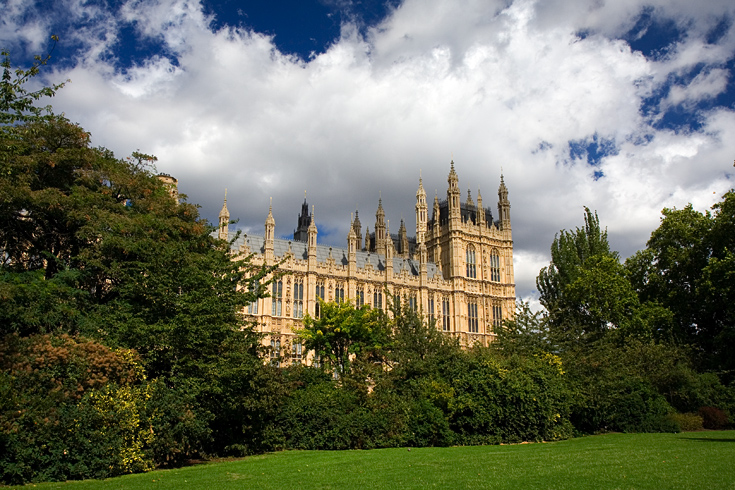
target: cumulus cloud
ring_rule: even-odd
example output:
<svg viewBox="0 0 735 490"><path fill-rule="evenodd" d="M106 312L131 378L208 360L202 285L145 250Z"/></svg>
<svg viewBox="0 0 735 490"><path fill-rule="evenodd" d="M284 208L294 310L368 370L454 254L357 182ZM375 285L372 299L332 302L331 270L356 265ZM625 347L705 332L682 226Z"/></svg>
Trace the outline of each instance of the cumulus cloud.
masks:
<svg viewBox="0 0 735 490"><path fill-rule="evenodd" d="M519 296L533 299L537 270L548 263L548 248L556 231L582 225L583 206L597 209L614 245L625 256L640 248L657 225L662 208L692 203L704 210L733 185L731 170L735 116L732 107L704 111L701 131L679 131L655 126L665 108L713 98L726 89L731 74L724 66L735 54L735 32L728 24L716 43L707 43L707 35L724 18L735 18L732 2L710 2L695 7L689 2L600 2L585 8L567 0L542 2L405 0L381 23L365 31L347 23L331 48L307 61L278 52L272 37L231 25L217 30L197 2L176 0L126 2L118 12L88 11L87 3L78 3L77 16L87 18L88 39L74 66L57 70L56 77L74 81L55 98L54 107L92 132L94 141L124 156L136 149L159 156L159 170L178 177L181 190L202 206L203 215L215 221L226 187L230 212L250 232L261 233L271 196L278 235L287 236L293 231L305 190L315 209L321 240L342 247L346 242L350 213L359 208L361 222L373 229L379 192L395 233L402 217L411 231L419 171L431 200L432 189L444 197L450 158L454 159L464 194L482 192L483 205L495 208L501 167L510 191L516 256L515 267ZM660 56L648 58L623 39L643 15L673 23L684 32ZM160 44L163 49L123 70L115 65L114 48L125 26L133 26L136 37ZM681 76L701 64L706 67L689 79ZM672 86L671 76L683 79Z"/></svg>

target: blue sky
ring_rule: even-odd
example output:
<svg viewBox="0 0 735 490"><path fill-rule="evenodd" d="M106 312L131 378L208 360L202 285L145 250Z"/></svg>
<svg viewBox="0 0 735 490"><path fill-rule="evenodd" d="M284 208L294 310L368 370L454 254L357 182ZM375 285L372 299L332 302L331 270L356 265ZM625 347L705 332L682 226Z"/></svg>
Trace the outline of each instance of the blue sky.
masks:
<svg viewBox="0 0 735 490"><path fill-rule="evenodd" d="M449 162L453 157L462 187L494 209L501 168L510 192L515 246L515 269L519 295L531 299L538 269L549 262L548 248L556 232L582 225L583 205L597 210L614 246L624 257L641 248L659 221L661 208L691 204L704 211L733 185L735 150L735 5L730 1L711 0L697 3L681 0L582 2L567 0L390 0L322 0L254 2L219 0L42 1L0 0L0 43L20 64L47 50L52 33L60 37L45 81L72 80L52 101L54 108L91 131L94 144L110 148L121 158L136 150L158 155L158 169L176 176L190 200L201 204L203 216L215 221L226 187L229 209L244 230L261 234L271 196L278 235L287 236L293 231L305 190L315 209L322 242L344 246L351 213L359 208L361 221L372 229L379 192L394 232L403 217L409 230L414 228L414 200L420 172L427 192L445 195Z"/></svg>

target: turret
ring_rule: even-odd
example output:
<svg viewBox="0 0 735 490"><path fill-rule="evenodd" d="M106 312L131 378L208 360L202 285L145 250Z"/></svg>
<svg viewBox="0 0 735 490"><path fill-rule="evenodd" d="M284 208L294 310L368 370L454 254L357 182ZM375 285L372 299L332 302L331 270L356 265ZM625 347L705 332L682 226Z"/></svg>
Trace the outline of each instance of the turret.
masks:
<svg viewBox="0 0 735 490"><path fill-rule="evenodd" d="M306 242L308 239L308 227L310 223L310 218L306 196L306 191L304 194L304 201L302 205L302 209L300 214L298 217L297 228L294 232L293 238L297 241Z"/></svg>
<svg viewBox="0 0 735 490"><path fill-rule="evenodd" d="M386 271L386 281L391 281L393 277L393 252L394 248L393 245L392 240L384 240L382 250L385 255L385 259L386 263L385 265ZM389 233L389 221L386 225L386 232ZM378 249L379 251L382 249Z"/></svg>
<svg viewBox="0 0 735 490"><path fill-rule="evenodd" d="M314 208L312 205L312 212L310 216L310 223L307 230L308 234L308 243L307 247L308 251L308 265L310 270L316 267L317 239L317 228L314 221Z"/></svg>
<svg viewBox="0 0 735 490"><path fill-rule="evenodd" d="M461 216L460 207L460 198L459 179L454 167L454 163L452 159L450 172L448 178L447 201L450 221L455 218L459 218Z"/></svg>
<svg viewBox="0 0 735 490"><path fill-rule="evenodd" d="M348 275L353 276L356 270L356 254L358 238L359 235L355 233L354 221L351 220L351 224L348 235L347 239L348 245Z"/></svg>
<svg viewBox="0 0 735 490"><path fill-rule="evenodd" d="M409 247L406 227L403 219L401 219L401 223L399 229L399 252L401 257L405 258L409 258Z"/></svg>
<svg viewBox="0 0 735 490"><path fill-rule="evenodd" d="M422 286L426 284L427 280L427 262L428 258L427 249L426 245L423 243L418 244L418 251L420 267L419 273L420 277L420 283Z"/></svg>
<svg viewBox="0 0 735 490"><path fill-rule="evenodd" d="M485 222L485 211L482 202L482 198L479 187L478 189L477 198L477 223L479 226L484 227L486 223Z"/></svg>
<svg viewBox="0 0 735 490"><path fill-rule="evenodd" d="M362 250L362 245L361 224L359 218L358 212L356 209L355 214L355 219L352 226L354 230L357 239L356 246L356 250Z"/></svg>
<svg viewBox="0 0 735 490"><path fill-rule="evenodd" d="M228 240L228 226L230 219L230 214L227 208L227 191L225 188L225 194L223 206L219 214L219 232L218 236L220 240L221 239Z"/></svg>
<svg viewBox="0 0 735 490"><path fill-rule="evenodd" d="M498 212L500 224L500 229L505 230L511 230L510 207L510 203L508 197L508 190L504 182L504 178L501 172L501 179L498 194L499 198L498 203Z"/></svg>
<svg viewBox="0 0 735 490"><path fill-rule="evenodd" d="M441 230L440 207L437 192L435 191L434 207L433 214L434 218L433 231L433 235L432 237L434 245L433 248L433 254L432 261L437 264L440 264L441 252L441 241L437 238L441 236Z"/></svg>
<svg viewBox="0 0 735 490"><path fill-rule="evenodd" d="M387 240L388 237L386 229L385 217L385 213L382 206L382 197L379 197L379 204L376 213L375 236L375 247L377 251L382 251L385 247L386 242L391 240Z"/></svg>
<svg viewBox="0 0 735 490"><path fill-rule="evenodd" d="M468 189L466 205L468 214L467 216L467 220L468 224L473 222L473 208L475 208L474 201L472 200L471 193L470 189ZM475 211L475 215L476 217L476 213Z"/></svg>
<svg viewBox="0 0 735 490"><path fill-rule="evenodd" d="M269 208L269 213L265 222L265 250L266 262L273 258L274 237L275 229L275 221L272 214L272 197L271 202Z"/></svg>
<svg viewBox="0 0 735 490"><path fill-rule="evenodd" d="M172 199L174 199L178 205L179 202L178 197L178 180L172 176L165 173L157 174L157 178L163 183Z"/></svg>
<svg viewBox="0 0 735 490"><path fill-rule="evenodd" d="M417 244L425 243L425 236L427 228L428 210L426 200L426 193L422 184L422 179L420 176L419 187L416 194L416 238Z"/></svg>

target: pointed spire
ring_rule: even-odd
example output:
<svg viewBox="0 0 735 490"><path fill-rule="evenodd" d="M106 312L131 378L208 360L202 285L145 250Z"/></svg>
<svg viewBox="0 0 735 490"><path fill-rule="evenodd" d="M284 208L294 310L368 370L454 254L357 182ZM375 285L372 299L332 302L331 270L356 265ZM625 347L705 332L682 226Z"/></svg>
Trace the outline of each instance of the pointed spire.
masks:
<svg viewBox="0 0 735 490"><path fill-rule="evenodd" d="M474 201L472 200L471 193L470 189L468 189L468 195L466 204L469 206L474 206Z"/></svg>
<svg viewBox="0 0 735 490"><path fill-rule="evenodd" d="M450 172L448 177L448 181L451 187L452 182L458 182L458 176L455 170L453 158L450 165Z"/></svg>
<svg viewBox="0 0 735 490"><path fill-rule="evenodd" d="M228 227L230 219L230 214L227 208L227 189L225 189L225 194L223 206L219 214L219 232L218 237L221 239L229 239Z"/></svg>
<svg viewBox="0 0 735 490"><path fill-rule="evenodd" d="M460 219L460 197L461 192L459 188L459 181L458 176L454 168L454 163L452 159L451 163L451 167L448 179L447 200L449 213L451 219Z"/></svg>
<svg viewBox="0 0 735 490"><path fill-rule="evenodd" d="M275 221L272 214L272 196L270 199L269 212L268 216L266 220L266 225L275 225Z"/></svg>
<svg viewBox="0 0 735 490"><path fill-rule="evenodd" d="M422 184L422 179L421 174L420 172L419 186L416 195L417 199L419 199L422 197L424 197L425 199L426 193Z"/></svg>
<svg viewBox="0 0 735 490"><path fill-rule="evenodd" d="M227 207L227 189L225 189L224 201L223 206L219 214L220 219L221 218L225 218L229 221L230 215L230 214Z"/></svg>
<svg viewBox="0 0 735 490"><path fill-rule="evenodd" d="M348 234L348 239L351 240L356 238L357 236L354 226L355 222L353 218L353 214L351 212L351 221Z"/></svg>
<svg viewBox="0 0 735 490"><path fill-rule="evenodd" d="M314 217L315 214L314 207L312 204L312 211L310 215L310 218L309 231L311 231L312 227L316 230L316 227Z"/></svg>
<svg viewBox="0 0 735 490"><path fill-rule="evenodd" d="M508 197L508 190L504 182L503 174L501 172L501 179L498 191L498 209L499 219L501 223L500 228L506 230L504 229L510 230L511 225L510 222L510 203Z"/></svg>

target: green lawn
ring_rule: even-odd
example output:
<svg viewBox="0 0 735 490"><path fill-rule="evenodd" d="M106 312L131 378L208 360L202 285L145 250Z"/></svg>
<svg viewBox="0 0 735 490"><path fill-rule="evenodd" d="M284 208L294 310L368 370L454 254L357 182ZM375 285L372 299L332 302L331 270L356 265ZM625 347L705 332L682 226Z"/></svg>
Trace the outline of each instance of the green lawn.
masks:
<svg viewBox="0 0 735 490"><path fill-rule="evenodd" d="M91 489L174 489L191 488L214 489L385 489L416 489L439 488L456 489L495 488L522 489L526 488L593 489L605 488L666 489L683 488L708 490L729 488L735 490L735 431L718 431L675 434L612 434L579 438L563 442L504 446L374 450L370 451L290 451L246 458L234 461L198 465L180 469L160 471L105 480L36 485L37 488Z"/></svg>

